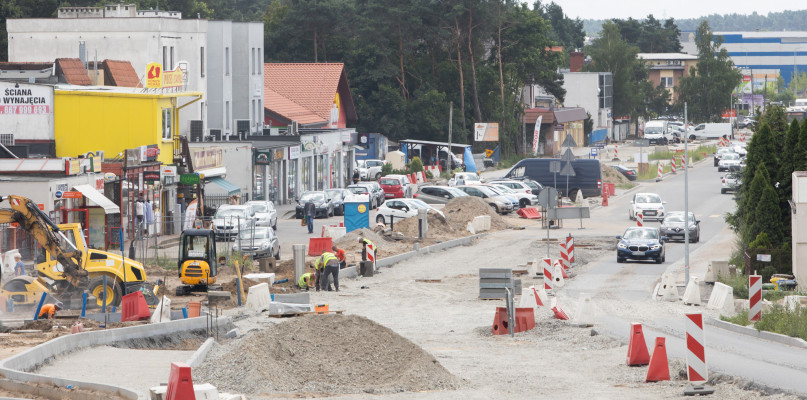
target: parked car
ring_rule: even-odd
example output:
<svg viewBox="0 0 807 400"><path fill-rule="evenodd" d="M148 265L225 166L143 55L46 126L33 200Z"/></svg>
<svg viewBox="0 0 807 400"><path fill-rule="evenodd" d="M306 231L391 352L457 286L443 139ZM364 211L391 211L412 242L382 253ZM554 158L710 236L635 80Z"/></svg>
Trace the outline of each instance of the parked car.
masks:
<svg viewBox="0 0 807 400"><path fill-rule="evenodd" d="M636 180L638 175L636 170L631 168L626 167L619 165L614 165L613 168L620 173L629 180L632 181Z"/></svg>
<svg viewBox="0 0 807 400"><path fill-rule="evenodd" d="M374 196L371 191L371 188L367 186L359 184L351 185L346 188L354 195L364 195L368 196L368 200L370 209L376 208L376 201Z"/></svg>
<svg viewBox="0 0 807 400"><path fill-rule="evenodd" d="M257 226L267 226L271 227L275 230L277 230L277 212L272 201L253 200L245 203L247 205L251 207L255 213Z"/></svg>
<svg viewBox="0 0 807 400"><path fill-rule="evenodd" d="M752 128L756 126L757 122L754 118L750 117L746 117L744 118L738 122L738 128Z"/></svg>
<svg viewBox="0 0 807 400"><path fill-rule="evenodd" d="M406 198L406 188L403 183L401 179L397 178L393 178L386 176L380 179L379 183L384 193L386 199L399 198Z"/></svg>
<svg viewBox="0 0 807 400"><path fill-rule="evenodd" d="M490 182L496 184L505 186L517 192L528 194L532 194L537 196L540 191L543 187L536 182L527 180L508 180L498 179Z"/></svg>
<svg viewBox="0 0 807 400"><path fill-rule="evenodd" d="M384 160L370 159L365 160L356 160L355 168L359 170L360 179L366 181L373 179L378 180L381 176L381 169L385 162Z"/></svg>
<svg viewBox="0 0 807 400"><path fill-rule="evenodd" d="M368 182L361 182L357 185L362 185L367 187L376 207L382 204L385 200L385 195L384 191L378 183L379 182L370 181Z"/></svg>
<svg viewBox="0 0 807 400"><path fill-rule="evenodd" d="M508 186L497 183L492 183L489 185L501 191L506 195L514 197L518 200L519 208L525 208L534 205L538 204L538 199L537 195L530 194L519 192L508 187Z"/></svg>
<svg viewBox="0 0 807 400"><path fill-rule="evenodd" d="M721 147L717 149L717 150L714 154L713 158L714 166L717 167L719 163L720 160L724 154L733 153L733 149L729 147Z"/></svg>
<svg viewBox="0 0 807 400"><path fill-rule="evenodd" d="M404 175L391 174L384 177L387 178L396 178L401 180L404 187L404 197L412 198L415 191L414 186L410 181L408 176Z"/></svg>
<svg viewBox="0 0 807 400"><path fill-rule="evenodd" d="M336 188L334 189L326 189L325 192L327 197L333 202L335 215L344 215L345 208L344 201L345 197L351 193L348 189Z"/></svg>
<svg viewBox="0 0 807 400"><path fill-rule="evenodd" d="M334 206L332 201L328 197L324 191L307 191L302 193L302 194L297 202L298 203L295 210L295 216L299 219L303 217L304 213L304 206L309 199L313 201L316 207L315 218L321 216L326 218L334 215Z"/></svg>
<svg viewBox="0 0 807 400"><path fill-rule="evenodd" d="M723 155L718 163L718 172L727 171L738 171L741 167L741 160L739 154L733 153L727 153Z"/></svg>
<svg viewBox="0 0 807 400"><path fill-rule="evenodd" d="M646 123L644 129L643 136L650 144L665 145L674 140L672 133L666 120L651 120Z"/></svg>
<svg viewBox="0 0 807 400"><path fill-rule="evenodd" d="M672 211L674 212L669 212L660 225L660 233L671 240L676 237L680 237L681 241L685 241L686 228L688 225L689 233L689 238L691 243L699 242L700 234L700 220L696 219L694 213L690 212L689 214L688 223L685 223L684 218L685 213L682 211Z"/></svg>
<svg viewBox="0 0 807 400"><path fill-rule="evenodd" d="M235 238L241 230L250 228L256 225L255 213L251 206L245 205L221 205L217 209L213 218L213 223L215 234L217 240L230 240Z"/></svg>
<svg viewBox="0 0 807 400"><path fill-rule="evenodd" d="M730 148L742 158L745 158L747 155L747 151L745 143L736 142L731 144Z"/></svg>
<svg viewBox="0 0 807 400"><path fill-rule="evenodd" d="M274 230L270 227L259 227L254 229L246 229L240 232L233 246L233 250L246 254L251 255L255 258L260 258L273 256L276 260L280 260L280 247L279 240L276 235Z"/></svg>
<svg viewBox="0 0 807 400"><path fill-rule="evenodd" d="M623 234L615 237L620 241L617 245L617 262L622 263L629 259L640 260L652 260L659 264L666 261L664 242L667 239L661 235L659 228L651 227L630 227L625 230Z"/></svg>
<svg viewBox="0 0 807 400"><path fill-rule="evenodd" d="M662 220L665 216L665 210L664 205L666 202L662 200L658 194L652 193L636 193L630 202L629 209L629 218L632 220L636 219L636 214L641 212L644 220Z"/></svg>
<svg viewBox="0 0 807 400"><path fill-rule="evenodd" d="M423 201L416 199L411 199L401 198L399 199L391 199L377 209L376 222L386 224L406 218L410 217L417 216L419 209L425 209L429 212L435 212L444 217L443 213Z"/></svg>
<svg viewBox="0 0 807 400"><path fill-rule="evenodd" d="M452 174L453 175L448 182L449 186L470 185L477 185L483 183L483 182L477 174L472 172L460 172Z"/></svg>
<svg viewBox="0 0 807 400"><path fill-rule="evenodd" d="M551 172L550 166L552 162L566 163L560 159L538 158L520 160L504 177L510 179L520 179L527 178L538 182L543 186L553 186L557 182L557 189L561 195L572 199L576 198L577 191L582 191L584 197L593 197L600 196L602 192L602 173L600 161L593 159L578 159L571 162L575 176L568 176L568 192L567 194L567 177L562 175Z"/></svg>
<svg viewBox="0 0 807 400"><path fill-rule="evenodd" d="M693 140L696 139L717 139L721 137L729 139L732 137L732 129L730 123L704 123L696 126L689 134L689 139Z"/></svg>
<svg viewBox="0 0 807 400"><path fill-rule="evenodd" d="M728 173L721 177L721 194L724 194L730 191L735 193L739 189L740 185L740 181L735 173Z"/></svg>
<svg viewBox="0 0 807 400"><path fill-rule="evenodd" d="M462 186L457 186L456 188L463 191L467 194L472 196L479 197L487 201L490 206L493 207L496 212L500 214L507 214L513 211L513 200L505 196L499 195L492 189L488 187L480 185L469 186L464 185Z"/></svg>
<svg viewBox="0 0 807 400"><path fill-rule="evenodd" d="M425 185L420 187L414 197L428 204L444 204L454 198L468 196L465 192L454 187L429 185Z"/></svg>
<svg viewBox="0 0 807 400"><path fill-rule="evenodd" d="M519 210L520 206L520 202L518 197L514 195L507 193L503 190L492 185L488 184L485 184L481 186L487 187L495 193L506 198L511 202L513 211Z"/></svg>

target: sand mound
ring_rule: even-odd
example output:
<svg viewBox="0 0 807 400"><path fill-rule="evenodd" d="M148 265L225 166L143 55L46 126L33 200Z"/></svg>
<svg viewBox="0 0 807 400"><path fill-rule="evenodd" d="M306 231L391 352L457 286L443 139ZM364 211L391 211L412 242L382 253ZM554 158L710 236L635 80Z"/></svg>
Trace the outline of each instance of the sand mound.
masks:
<svg viewBox="0 0 807 400"><path fill-rule="evenodd" d="M510 226L484 199L472 196L465 196L451 199L442 210L450 225L457 229L466 229L468 222L471 222L475 216L489 215L491 218L491 230L497 230L508 229Z"/></svg>
<svg viewBox="0 0 807 400"><path fill-rule="evenodd" d="M355 230L348 233L335 242L336 246L343 249L347 253L351 255L361 254L362 246L358 241L358 237L361 236L369 240L375 244L377 248L376 252L378 259L406 252L411 250L411 244L401 243L389 240L381 236L377 233L371 230L362 228L364 229ZM396 229L398 224L396 221ZM350 263L351 259L347 261Z"/></svg>
<svg viewBox="0 0 807 400"><path fill-rule="evenodd" d="M629 183L630 181L623 175L611 166L603 164L601 164L603 182L616 184Z"/></svg>
<svg viewBox="0 0 807 400"><path fill-rule="evenodd" d="M193 371L194 382L212 382L221 390L252 394L271 392L343 393L419 391L455 389L460 381L439 364L437 360L418 346L389 329L361 316L325 315L309 315L288 320L213 349L204 364Z"/></svg>
<svg viewBox="0 0 807 400"><path fill-rule="evenodd" d="M471 235L466 229L458 229L447 222L447 219L436 213L431 212L427 213L428 229L427 237L431 238L438 238L442 240L448 240ZM408 237L417 238L419 231L418 217L416 216L395 222L393 231L399 232Z"/></svg>

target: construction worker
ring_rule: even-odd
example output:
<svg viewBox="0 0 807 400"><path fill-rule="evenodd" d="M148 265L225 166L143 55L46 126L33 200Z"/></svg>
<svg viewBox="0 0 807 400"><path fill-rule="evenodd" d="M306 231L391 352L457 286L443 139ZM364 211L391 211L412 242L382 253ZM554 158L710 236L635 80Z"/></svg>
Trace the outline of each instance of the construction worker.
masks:
<svg viewBox="0 0 807 400"><path fill-rule="evenodd" d="M21 261L21 257L19 254L15 254L14 257L15 263L14 272L15 276L21 276L25 275L25 270L23 262Z"/></svg>
<svg viewBox="0 0 807 400"><path fill-rule="evenodd" d="M367 246L369 245L374 247L372 248L375 248L373 242L360 236L359 238L359 242L362 246L362 261L367 261L367 250L368 252Z"/></svg>
<svg viewBox="0 0 807 400"><path fill-rule="evenodd" d="M346 266L346 255L344 250L334 245L331 250L333 250L335 255L339 262L339 268L343 270Z"/></svg>
<svg viewBox="0 0 807 400"><path fill-rule="evenodd" d="M339 262L336 256L330 252L323 252L321 256L317 260L315 266L316 269L322 272L319 280L321 285L321 290L333 291L329 284L329 275L333 274L335 288L338 293L339 289L338 277L339 269Z"/></svg>
<svg viewBox="0 0 807 400"><path fill-rule="evenodd" d="M63 305L61 302L57 302L54 304L46 304L42 306L39 313L38 318L42 318L53 319L57 311L61 310Z"/></svg>
<svg viewBox="0 0 807 400"><path fill-rule="evenodd" d="M298 287L303 290L308 291L314 286L316 277L314 273L309 272L302 275L298 281Z"/></svg>

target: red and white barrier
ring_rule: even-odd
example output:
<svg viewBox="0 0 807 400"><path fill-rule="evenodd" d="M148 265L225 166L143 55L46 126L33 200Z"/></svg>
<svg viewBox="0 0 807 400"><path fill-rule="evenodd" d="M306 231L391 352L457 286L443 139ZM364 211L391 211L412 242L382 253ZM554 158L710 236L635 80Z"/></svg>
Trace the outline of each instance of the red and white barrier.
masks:
<svg viewBox="0 0 807 400"><path fill-rule="evenodd" d="M369 244L365 247L367 247L367 255L368 261L372 261L373 265L373 270L377 269L376 268L375 245L373 244Z"/></svg>
<svg viewBox="0 0 807 400"><path fill-rule="evenodd" d="M568 251L565 243L560 243L560 260L559 260L563 269L567 269L570 267L570 263L568 253Z"/></svg>
<svg viewBox="0 0 807 400"><path fill-rule="evenodd" d="M640 212L636 214L636 219L638 228L643 226L643 214Z"/></svg>
<svg viewBox="0 0 807 400"><path fill-rule="evenodd" d="M568 255L568 259L570 263L574 263L575 262L574 251L574 238L573 236L569 234L566 239L566 250Z"/></svg>
<svg viewBox="0 0 807 400"><path fill-rule="evenodd" d="M618 146L614 146L614 156L613 160L619 160L618 151Z"/></svg>
<svg viewBox="0 0 807 400"><path fill-rule="evenodd" d="M749 321L761 321L761 313L762 305L761 301L762 283L762 277L759 275L749 275Z"/></svg>
<svg viewBox="0 0 807 400"><path fill-rule="evenodd" d="M686 169L687 165L686 164L686 160L683 154L680 157L681 163L681 167L682 169Z"/></svg>
<svg viewBox="0 0 807 400"><path fill-rule="evenodd" d="M553 312L556 319L565 320L569 320L569 317L562 308L558 305L557 298L553 298L551 301L551 309Z"/></svg>
<svg viewBox="0 0 807 400"><path fill-rule="evenodd" d="M553 288L562 288L565 284L565 278L568 278L568 276L565 272L564 268L559 260L555 260L553 267L553 276L552 274L553 282Z"/></svg>
<svg viewBox="0 0 807 400"><path fill-rule="evenodd" d="M536 287L532 286L531 288L533 289L537 305L540 306L546 306L549 304L547 295L545 289L545 288L540 286L536 288Z"/></svg>
<svg viewBox="0 0 807 400"><path fill-rule="evenodd" d="M657 173L657 177L656 181L660 181L663 180L663 167L661 162L660 161L656 164L658 165Z"/></svg>
<svg viewBox="0 0 807 400"><path fill-rule="evenodd" d="M553 290L553 275L552 260L549 258L543 258L542 261L544 280L544 290Z"/></svg>
<svg viewBox="0 0 807 400"><path fill-rule="evenodd" d="M689 382L702 382L708 380L708 374L705 356L705 352L703 326L703 317L701 313L695 313L691 314L686 314L686 332L687 354L686 358L687 364L687 374Z"/></svg>
<svg viewBox="0 0 807 400"><path fill-rule="evenodd" d="M675 174L676 172L676 163L674 155L671 160L671 173Z"/></svg>

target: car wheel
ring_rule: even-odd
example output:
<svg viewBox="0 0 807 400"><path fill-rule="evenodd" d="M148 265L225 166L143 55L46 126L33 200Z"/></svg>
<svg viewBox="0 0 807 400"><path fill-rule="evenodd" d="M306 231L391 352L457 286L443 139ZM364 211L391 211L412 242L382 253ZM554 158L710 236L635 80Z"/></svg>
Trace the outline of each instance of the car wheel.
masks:
<svg viewBox="0 0 807 400"><path fill-rule="evenodd" d="M690 141L691 140L695 140L696 138L697 137L693 134L689 136Z"/></svg>
<svg viewBox="0 0 807 400"><path fill-rule="evenodd" d="M530 204L529 200L525 199L521 199L520 202L520 208L525 208L530 206Z"/></svg>
<svg viewBox="0 0 807 400"><path fill-rule="evenodd" d="M379 223L384 224L386 225L384 216L382 215L378 215L376 218L376 222Z"/></svg>
<svg viewBox="0 0 807 400"><path fill-rule="evenodd" d="M569 197L568 197L571 201L575 201L575 200L577 197L578 189L573 189L568 193Z"/></svg>
<svg viewBox="0 0 807 400"><path fill-rule="evenodd" d="M275 260L278 261L280 260L280 248L279 246L277 252L274 256Z"/></svg>
<svg viewBox="0 0 807 400"><path fill-rule="evenodd" d="M375 179L376 181L380 180L381 176L381 173L380 172L375 175Z"/></svg>
<svg viewBox="0 0 807 400"><path fill-rule="evenodd" d="M629 210L629 220L631 220L631 221L635 219L635 217L633 213Z"/></svg>
<svg viewBox="0 0 807 400"><path fill-rule="evenodd" d="M328 217L333 217L334 215L334 210L335 209L331 208L328 213Z"/></svg>
<svg viewBox="0 0 807 400"><path fill-rule="evenodd" d="M625 259L620 257L617 257L617 263L624 263L625 261Z"/></svg>
<svg viewBox="0 0 807 400"><path fill-rule="evenodd" d="M669 144L668 143L668 139L667 138L663 138L662 144L665 145Z"/></svg>
<svg viewBox="0 0 807 400"><path fill-rule="evenodd" d="M492 208L493 208L495 212L501 214L498 208L495 204L490 204Z"/></svg>
<svg viewBox="0 0 807 400"><path fill-rule="evenodd" d="M664 260L664 257L663 256L659 256L655 261L657 264L661 264Z"/></svg>
<svg viewBox="0 0 807 400"><path fill-rule="evenodd" d="M724 194L728 191L726 189L721 189L721 194Z"/></svg>

